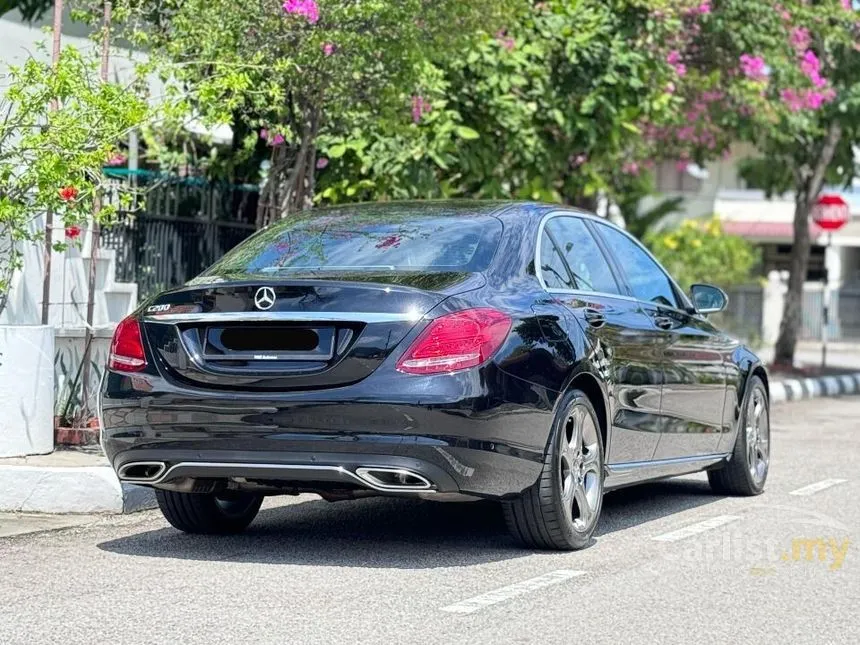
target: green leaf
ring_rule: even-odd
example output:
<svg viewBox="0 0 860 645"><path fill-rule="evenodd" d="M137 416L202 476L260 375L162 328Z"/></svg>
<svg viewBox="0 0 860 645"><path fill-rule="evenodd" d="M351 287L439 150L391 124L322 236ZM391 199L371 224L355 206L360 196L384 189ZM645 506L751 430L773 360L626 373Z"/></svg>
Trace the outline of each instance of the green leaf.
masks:
<svg viewBox="0 0 860 645"><path fill-rule="evenodd" d="M455 128L456 134L461 138L467 140L474 140L479 138L480 136L478 132L470 127L460 125Z"/></svg>
<svg viewBox="0 0 860 645"><path fill-rule="evenodd" d="M342 144L337 144L328 149L328 156L332 159L338 159L344 156L347 150L347 145L340 143Z"/></svg>

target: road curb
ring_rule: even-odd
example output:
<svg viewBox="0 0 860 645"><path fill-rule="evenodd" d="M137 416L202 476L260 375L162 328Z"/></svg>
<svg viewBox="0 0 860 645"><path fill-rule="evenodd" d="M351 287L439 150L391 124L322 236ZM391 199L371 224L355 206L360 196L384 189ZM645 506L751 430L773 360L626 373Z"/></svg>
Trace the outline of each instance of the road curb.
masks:
<svg viewBox="0 0 860 645"><path fill-rule="evenodd" d="M847 375L797 379L789 379L773 382L770 386L771 401L775 403L808 399L846 395L860 392L860 371Z"/></svg>
<svg viewBox="0 0 860 645"><path fill-rule="evenodd" d="M73 467L51 466L1 465L0 470L0 512L36 513L113 514L129 513L154 508L156 504L153 489L120 483L111 466L91 466Z"/></svg>

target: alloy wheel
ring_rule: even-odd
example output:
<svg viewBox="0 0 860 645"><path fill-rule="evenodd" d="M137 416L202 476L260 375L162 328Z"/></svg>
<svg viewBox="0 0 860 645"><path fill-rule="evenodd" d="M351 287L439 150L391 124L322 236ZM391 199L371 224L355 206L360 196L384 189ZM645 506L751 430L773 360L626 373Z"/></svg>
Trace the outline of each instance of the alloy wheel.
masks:
<svg viewBox="0 0 860 645"><path fill-rule="evenodd" d="M585 532L595 520L601 500L602 486L599 439L597 427L587 409L581 405L575 405L571 409L565 422L564 431L560 433L559 461L561 494L564 510L577 532Z"/></svg>
<svg viewBox="0 0 860 645"><path fill-rule="evenodd" d="M751 394L745 414L745 425L747 453L747 464L752 478L756 485L761 485L764 481L767 474L769 463L769 420L765 393L759 388L755 388Z"/></svg>

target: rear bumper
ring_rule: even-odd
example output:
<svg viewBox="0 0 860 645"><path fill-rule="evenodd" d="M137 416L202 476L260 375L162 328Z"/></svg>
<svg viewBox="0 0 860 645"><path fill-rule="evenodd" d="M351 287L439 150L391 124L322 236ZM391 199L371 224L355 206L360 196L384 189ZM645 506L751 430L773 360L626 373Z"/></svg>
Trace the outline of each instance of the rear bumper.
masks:
<svg viewBox="0 0 860 645"><path fill-rule="evenodd" d="M329 391L247 396L186 390L149 380L144 390L136 389L129 377L108 373L101 399L102 443L109 460L125 481L157 485L171 478L237 478L298 483L333 482L374 490L373 482L362 476L360 469L375 467L408 471L430 482L429 490L497 498L519 494L538 480L551 420L552 401L546 396L535 396L534 388L517 390L531 393L528 399L512 402L478 391L476 397L463 394L475 390L468 377L454 388L450 376L435 393L425 389L421 404L406 402L389 393ZM125 465L148 461L164 465L157 478L146 482L123 476Z"/></svg>

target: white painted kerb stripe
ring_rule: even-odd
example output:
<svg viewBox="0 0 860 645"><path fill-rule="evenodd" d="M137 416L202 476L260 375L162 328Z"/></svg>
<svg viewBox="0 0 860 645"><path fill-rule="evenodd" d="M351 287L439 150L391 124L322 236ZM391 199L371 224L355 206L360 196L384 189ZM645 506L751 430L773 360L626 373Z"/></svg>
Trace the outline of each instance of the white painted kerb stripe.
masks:
<svg viewBox="0 0 860 645"><path fill-rule="evenodd" d="M724 515L714 517L688 526L678 530L652 537L653 540L672 542L681 540L719 527L741 519L739 516Z"/></svg>
<svg viewBox="0 0 860 645"><path fill-rule="evenodd" d="M559 584L572 578L584 575L585 571L565 570L557 570L546 574L494 590L487 593L441 608L441 611L466 614L475 612L483 608L503 602L532 591L538 590L552 585Z"/></svg>
<svg viewBox="0 0 860 645"><path fill-rule="evenodd" d="M848 481L844 479L826 479L789 492L790 495L801 496L809 496L831 487Z"/></svg>

